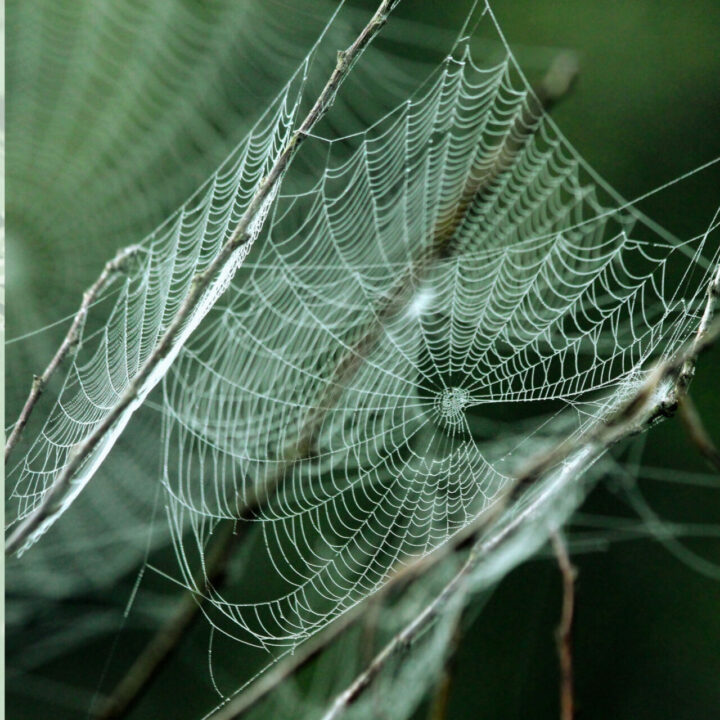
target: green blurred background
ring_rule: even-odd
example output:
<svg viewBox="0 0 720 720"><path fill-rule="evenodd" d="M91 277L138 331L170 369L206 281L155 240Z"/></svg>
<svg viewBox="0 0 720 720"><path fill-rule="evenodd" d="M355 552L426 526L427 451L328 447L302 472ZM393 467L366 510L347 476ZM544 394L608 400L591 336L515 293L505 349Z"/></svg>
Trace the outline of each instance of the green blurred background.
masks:
<svg viewBox="0 0 720 720"><path fill-rule="evenodd" d="M556 50L573 49L580 55L581 72L577 88L552 115L563 132L590 164L621 193L631 199L720 155L720 0L495 0L493 8L522 66L537 74ZM570 528L569 537L579 571L575 647L577 697L582 719L657 719L710 718L720 716L720 584L671 554L628 505L625 482L614 476L599 484L580 512L598 520L599 530L585 535L581 527ZM560 610L560 579L553 561L545 556L516 569L468 624L455 665L448 718L557 718L557 661L552 633ZM716 538L720 515L720 482L699 488L692 480L708 469L687 441L678 420L665 422L642 441L646 466L671 470L671 483L640 475L639 488L661 519L682 525L687 545L708 560L720 563L720 543ZM16 246L10 227L8 245L8 338L73 311L78 299L64 293L65 286L85 287L118 246L114 238L83 249L81 261L73 260L72 275L57 276L53 247ZM682 238L697 235L708 226L720 200L720 171L717 166L644 201L640 209ZM164 692L176 685L185 688L184 712L165 716L194 717L208 707L206 669L181 666L159 678L159 687L131 717L159 717ZM692 394L712 435L720 442L720 349L702 357ZM439 27L457 28L467 12L468 3L431 0L403 0L397 15ZM42 707L28 691L14 693L9 686L9 717L38 718ZM27 380L17 375L8 377L8 419L14 417ZM74 659L85 673L89 656L97 668L107 654L107 644L100 643ZM64 661L59 677L73 677L72 658ZM708 527L711 537L692 538L694 526ZM91 693L98 678L87 675L82 681ZM622 519L628 532L618 533L611 528ZM47 357L38 356L33 372L43 367ZM49 313L40 290L54 301ZM357 6L372 9L376 3L366 0ZM132 657L132 647L119 651Z"/></svg>

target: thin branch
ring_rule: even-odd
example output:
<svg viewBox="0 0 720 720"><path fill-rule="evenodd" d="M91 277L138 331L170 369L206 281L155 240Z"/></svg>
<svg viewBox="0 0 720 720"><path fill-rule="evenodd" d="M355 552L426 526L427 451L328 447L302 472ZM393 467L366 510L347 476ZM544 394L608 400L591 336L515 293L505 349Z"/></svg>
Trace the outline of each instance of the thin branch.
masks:
<svg viewBox="0 0 720 720"><path fill-rule="evenodd" d="M64 339L53 357L41 375L34 376L30 392L19 416L14 425L5 445L5 463L7 463L10 455L20 438L38 401L53 375L70 351L77 346L90 307L106 286L120 273L124 271L128 261L140 251L140 246L134 245L120 250L113 259L107 262L97 279L84 293L81 304Z"/></svg>
<svg viewBox="0 0 720 720"><path fill-rule="evenodd" d="M88 436L74 450L68 457L68 462L46 493L38 507L16 527L6 543L6 553L10 554L23 549L36 533L46 530L64 510L64 503L74 476L117 423L132 413L136 404L160 379L161 373L157 372L162 363L172 359L179 350L178 340L205 297L216 289L226 272L237 260L237 252L253 239L250 232L255 219L272 199L285 172L298 150L313 128L326 114L349 70L387 21L389 14L400 0L382 0L371 20L347 50L339 52L336 66L321 93L303 121L280 153L266 177L260 184L231 237L226 242L204 272L197 274L183 303L148 359L129 384L122 397Z"/></svg>
<svg viewBox="0 0 720 720"><path fill-rule="evenodd" d="M175 650L199 613L205 596L189 590L183 596L179 607L164 626L159 629L95 715L98 720L108 720L121 717L129 711L145 692L159 671ZM312 116L314 111L321 113L332 100L341 80L341 67L346 72L363 47L369 43L372 34L379 30L396 1L384 2L368 25L349 49L338 56L338 64L325 89L335 87L330 99L318 100L308 117ZM198 588L211 584L217 588L224 574L232 545L237 541L238 536L226 531L219 537L205 561L204 567L193 580L193 587ZM274 477L242 502L236 501L238 519L249 518L272 493L286 473L302 456L299 447L305 432L301 432L299 441L284 452L285 461ZM310 123L307 118L298 132L302 133L295 145L295 149L319 117Z"/></svg>
<svg viewBox="0 0 720 720"><path fill-rule="evenodd" d="M720 265L710 285L705 313L696 337L672 358L658 364L648 378L620 409L574 440L559 443L556 448L532 461L525 472L518 476L505 496L505 504L516 498L521 491L536 483L563 462L572 471L572 457L582 457L583 464L591 463L620 440L646 430L671 412L671 403L676 402L682 384L686 388L688 366L694 368L697 359L720 335L720 320L711 322L718 295L714 288L720 275ZM394 637L345 691L338 695L323 720L335 720L363 694L397 650L410 644L434 619L447 600L464 585L464 580L489 552L507 540L526 519L536 513L544 500L541 494L520 511L489 541L475 545L465 565L436 598L399 633ZM240 712L213 715L211 720L232 720L248 709L271 690L278 677L267 679L260 694L251 685L250 692L239 696L228 706L241 708ZM475 540L487 522L487 518L478 518L448 544L453 548ZM424 568L432 566L445 555L438 551L424 560ZM575 472L567 472L568 481L576 479ZM283 669L283 679L292 672L289 667ZM414 575L419 573L419 563L412 567ZM316 643L313 647L313 657L320 651Z"/></svg>
<svg viewBox="0 0 720 720"><path fill-rule="evenodd" d="M564 541L557 531L551 534L551 541L562 577L563 591L561 618L556 631L556 641L560 667L560 720L573 720L575 713L573 673L573 648L572 637L574 617L576 569L572 564Z"/></svg>
<svg viewBox="0 0 720 720"><path fill-rule="evenodd" d="M716 447L703 424L702 419L696 407L689 394L686 394L679 399L678 413L690 440L695 446L700 453L714 469L720 472L720 450Z"/></svg>

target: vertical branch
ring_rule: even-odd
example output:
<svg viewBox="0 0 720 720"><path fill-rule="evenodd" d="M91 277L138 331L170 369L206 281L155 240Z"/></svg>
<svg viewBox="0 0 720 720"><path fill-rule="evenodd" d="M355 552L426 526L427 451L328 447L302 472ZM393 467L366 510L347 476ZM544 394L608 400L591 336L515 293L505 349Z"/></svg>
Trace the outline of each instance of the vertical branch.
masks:
<svg viewBox="0 0 720 720"><path fill-rule="evenodd" d="M112 282L116 275L124 270L129 259L136 255L140 251L140 246L134 245L120 250L113 259L107 262L97 279L84 293L81 304L64 339L53 357L41 375L34 376L30 392L6 442L5 451L5 463L7 463L10 455L19 440L28 421L46 386L64 359L79 342L82 329L90 307L105 287Z"/></svg>
<svg viewBox="0 0 720 720"><path fill-rule="evenodd" d="M573 671L573 653L572 636L574 617L576 569L571 563L565 542L557 531L551 535L551 541L562 577L563 593L561 616L556 632L556 640L560 669L560 696L561 720L573 720L575 713Z"/></svg>

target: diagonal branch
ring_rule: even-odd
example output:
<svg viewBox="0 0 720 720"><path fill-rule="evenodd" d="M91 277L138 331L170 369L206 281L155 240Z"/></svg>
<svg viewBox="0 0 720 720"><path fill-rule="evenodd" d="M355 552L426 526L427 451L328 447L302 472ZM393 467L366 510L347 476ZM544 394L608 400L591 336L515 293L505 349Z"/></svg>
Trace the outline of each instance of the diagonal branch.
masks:
<svg viewBox="0 0 720 720"><path fill-rule="evenodd" d="M560 443L550 451L534 458L506 491L504 502L505 506L560 466L565 465L564 482L575 482L578 477L573 459L580 458L583 467L590 464L618 442L648 429L662 419L670 416L677 406L677 399L685 393L698 357L720 337L720 318L713 320L720 282L719 264L708 287L708 296L703 316L695 338L672 357L658 363L645 381L619 409L578 437ZM546 500L541 493L485 542L477 539L502 508L494 507L492 516L482 515L434 553L406 567L404 571L394 576L379 592L386 592L400 580L417 577L459 547L474 543L466 563L442 591L400 632L379 652L366 668L334 701L322 720L335 720L364 694L397 650L413 642L435 619L454 592L463 592L466 580L472 572L490 553L507 541L526 519L537 514ZM210 716L208 720L235 720L254 706L281 682L320 653L331 641L360 617L366 606L367 599L277 665L274 669Z"/></svg>
<svg viewBox="0 0 720 720"><path fill-rule="evenodd" d="M16 527L6 543L6 554L21 551L43 534L63 512L82 487L71 488L75 475L108 438L115 426L128 421L135 408L164 375L164 369L172 362L179 351L183 334L192 332L192 320L205 299L220 291L223 280L238 261L238 256L252 240L251 227L273 199L285 172L302 144L316 124L322 119L333 102L340 86L353 65L387 21L389 14L400 0L382 0L376 12L352 44L344 51L339 52L336 66L319 96L305 118L280 153L269 172L256 191L237 227L205 271L195 276L188 294L174 318L144 365L133 378L122 397L88 436L70 454L66 465L48 490L39 506Z"/></svg>
<svg viewBox="0 0 720 720"><path fill-rule="evenodd" d="M81 304L64 339L53 357L41 375L34 377L30 392L19 416L14 425L5 445L5 463L7 463L10 455L19 440L24 429L36 405L50 380L64 359L78 343L89 308L104 289L108 285L125 269L128 261L140 251L140 246L135 245L120 250L113 259L107 262L97 279L84 293Z"/></svg>

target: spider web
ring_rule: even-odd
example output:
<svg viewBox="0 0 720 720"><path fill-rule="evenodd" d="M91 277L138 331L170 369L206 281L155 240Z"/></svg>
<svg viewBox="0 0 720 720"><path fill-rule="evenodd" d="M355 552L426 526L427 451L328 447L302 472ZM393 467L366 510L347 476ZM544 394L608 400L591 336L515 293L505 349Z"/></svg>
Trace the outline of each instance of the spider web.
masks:
<svg viewBox="0 0 720 720"><path fill-rule="evenodd" d="M229 290L186 345L164 382L165 458L181 458L178 469L164 474L183 583L215 605L213 620L228 634L258 647L294 646L380 588L399 568L431 552L504 498L525 461L553 442L580 432L611 412L641 379L651 357L672 352L695 332L705 287L698 270L708 235L680 244L636 226L638 218L603 188L549 121L531 112L534 102L510 54L491 68L474 64L467 40L460 40L442 66L420 91L359 137L354 151L347 153L348 138L316 139L328 158L325 173L311 188L278 198L267 232ZM195 579L219 522L244 518L249 507L264 539L264 572L277 578L275 596L242 601L255 593L238 588L220 591ZM511 427L490 419L519 404L529 406L527 421Z"/></svg>
<svg viewBox="0 0 720 720"><path fill-rule="evenodd" d="M164 482L182 583L208 597L216 610L213 621L248 644L293 646L375 591L403 565L432 551L505 497L524 461L556 440L580 432L612 410L642 378L650 359L673 351L695 331L708 267L717 257L704 236L680 243L648 224L592 174L538 106L508 49L496 64L476 65L465 36L426 83L370 129L351 135L312 138L308 153L324 159L307 188L300 173L285 184L266 224L260 217L253 233L261 239L243 264L244 254L208 297L163 369ZM141 245L106 326L85 336L54 411L13 475L14 522L33 512L72 452L120 398L186 297L193 276L208 266L294 128L308 60L273 105L206 185ZM278 581L275 596L246 602L195 582L218 524L237 521L249 506L264 538L264 568ZM75 482L74 495L88 481L125 425L121 424ZM507 405L528 407L526 420L511 425L501 422ZM488 6L482 7L483 25L500 38Z"/></svg>

